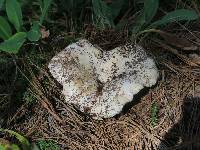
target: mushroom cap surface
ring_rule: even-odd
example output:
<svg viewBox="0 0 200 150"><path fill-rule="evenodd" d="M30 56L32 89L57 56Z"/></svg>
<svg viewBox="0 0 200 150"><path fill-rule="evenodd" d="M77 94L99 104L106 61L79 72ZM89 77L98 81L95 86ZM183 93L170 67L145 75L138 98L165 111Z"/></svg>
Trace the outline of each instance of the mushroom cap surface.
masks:
<svg viewBox="0 0 200 150"><path fill-rule="evenodd" d="M138 45L134 45L128 44L116 48L110 51L102 51L101 49L94 46L87 40L83 39L66 47L65 49L52 58L48 66L49 70L52 75L63 87L63 93L65 97L66 102L76 104L82 112L88 113L92 115L94 119L99 119L112 117L121 112L125 104L133 100L134 95L138 93L138 92L145 87L150 87L156 83L159 75L156 65L153 59L147 55L146 51L142 47Z"/></svg>

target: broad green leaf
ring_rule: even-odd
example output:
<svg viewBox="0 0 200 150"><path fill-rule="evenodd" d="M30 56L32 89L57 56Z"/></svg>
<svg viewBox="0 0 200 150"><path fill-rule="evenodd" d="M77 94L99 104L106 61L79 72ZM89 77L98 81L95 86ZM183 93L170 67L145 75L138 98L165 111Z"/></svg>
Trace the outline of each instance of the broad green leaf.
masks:
<svg viewBox="0 0 200 150"><path fill-rule="evenodd" d="M18 1L16 0L6 0L6 11L9 21L14 25L16 30L18 31L16 32L19 32L23 23L22 18L22 13L20 5Z"/></svg>
<svg viewBox="0 0 200 150"><path fill-rule="evenodd" d="M12 150L20 150L19 146L15 144L12 144L11 147Z"/></svg>
<svg viewBox="0 0 200 150"><path fill-rule="evenodd" d="M140 31L148 24L149 24L155 15L157 11L159 4L159 0L144 0L144 7L140 12L140 14L136 17L134 25L132 29L132 35L134 36Z"/></svg>
<svg viewBox="0 0 200 150"><path fill-rule="evenodd" d="M32 41L38 41L40 39L41 35L39 23L40 22L34 21L32 24L31 30L27 33L27 37L30 41L34 42Z"/></svg>
<svg viewBox="0 0 200 150"><path fill-rule="evenodd" d="M6 150L6 147L0 144L0 150Z"/></svg>
<svg viewBox="0 0 200 150"><path fill-rule="evenodd" d="M30 144L28 140L23 136L16 132L11 130L5 129L0 128L0 131L3 132L9 133L10 136L14 136L22 145L27 145L25 146L30 147ZM21 34L23 34L22 31Z"/></svg>
<svg viewBox="0 0 200 150"><path fill-rule="evenodd" d="M4 4L5 0L0 0L0 10L1 10Z"/></svg>
<svg viewBox="0 0 200 150"><path fill-rule="evenodd" d="M200 17L198 15L195 11L191 10L184 9L180 9L178 10L177 10L170 12L163 17L162 19L155 22L150 25L150 27L154 27L165 24L172 22L179 21L189 21L194 20Z"/></svg>
<svg viewBox="0 0 200 150"><path fill-rule="evenodd" d="M132 32L133 36L137 34L143 27L145 23L145 15L144 10L141 10L141 12L136 18L135 23L132 29Z"/></svg>
<svg viewBox="0 0 200 150"><path fill-rule="evenodd" d="M159 0L145 0L144 2L144 6L145 20L147 25L149 22L151 22L151 21L155 15L157 11L159 4Z"/></svg>
<svg viewBox="0 0 200 150"><path fill-rule="evenodd" d="M9 24L6 19L1 16L0 17L0 38L3 38L1 39L6 40L12 36L12 32Z"/></svg>
<svg viewBox="0 0 200 150"><path fill-rule="evenodd" d="M21 46L22 46L26 39L27 34L24 32L19 32L17 33L7 40L3 41L5 42L0 43L0 50L10 53L17 53Z"/></svg>
<svg viewBox="0 0 200 150"><path fill-rule="evenodd" d="M123 5L125 1L123 0L115 0L111 2L113 3L109 6L111 9L113 19L117 17L118 16Z"/></svg>
<svg viewBox="0 0 200 150"><path fill-rule="evenodd" d="M48 10L52 2L52 0L43 0L42 15L41 13L40 20L40 24L42 24L46 16L47 16Z"/></svg>
<svg viewBox="0 0 200 150"><path fill-rule="evenodd" d="M97 25L101 25L101 27L105 27L103 26L108 25L111 27L114 27L113 16L112 17L112 12L111 8L107 6L107 5L104 1L100 0L92 0L93 10L95 15L95 19L97 20L95 20Z"/></svg>

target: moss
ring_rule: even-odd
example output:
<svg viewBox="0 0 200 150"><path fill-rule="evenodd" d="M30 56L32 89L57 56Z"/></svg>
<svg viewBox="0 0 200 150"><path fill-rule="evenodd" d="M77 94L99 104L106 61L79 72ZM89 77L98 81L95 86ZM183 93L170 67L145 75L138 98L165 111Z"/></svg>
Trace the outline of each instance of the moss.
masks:
<svg viewBox="0 0 200 150"><path fill-rule="evenodd" d="M37 142L37 146L41 149L39 150L60 150L60 148L58 144L52 140L41 140Z"/></svg>

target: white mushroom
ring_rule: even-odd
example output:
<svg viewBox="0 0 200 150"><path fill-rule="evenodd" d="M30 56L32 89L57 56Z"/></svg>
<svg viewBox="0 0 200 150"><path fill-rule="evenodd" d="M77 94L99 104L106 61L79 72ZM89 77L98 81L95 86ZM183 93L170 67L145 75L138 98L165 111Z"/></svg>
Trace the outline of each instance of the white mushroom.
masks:
<svg viewBox="0 0 200 150"><path fill-rule="evenodd" d="M102 93L97 99L97 103L92 107L91 112L91 113L95 119L107 118L115 116L115 115L120 113L122 110L124 105L129 102L132 101L133 97L133 95L137 94L143 87L144 86L139 83L137 83L134 77L135 76L124 76L120 78L117 78L111 81L106 83L103 88Z"/></svg>
<svg viewBox="0 0 200 150"><path fill-rule="evenodd" d="M85 109L91 107L93 102L96 97L96 94L98 90L98 84L93 69L96 63L99 56L101 56L101 51L93 46L86 40L80 40L79 42L71 44L62 51L52 58L51 62L49 63L48 67L53 77L62 85L63 85L63 93L65 97L66 102L73 103L79 105L81 111L85 111Z"/></svg>
<svg viewBox="0 0 200 150"><path fill-rule="evenodd" d="M145 51L141 46L137 45L133 45L127 44L128 45L118 47L110 51L107 51L103 53L103 59L98 63L98 67L96 67L96 73L98 77L99 80L103 83L110 81L115 77L125 74L131 74L134 76L148 76L152 74L153 72L154 70L155 74L148 79L154 79L154 83L149 83L150 85L151 86L155 84L157 80L158 74L158 72L155 64L153 60L149 57L147 55ZM147 72L148 70L148 73L144 73ZM143 78L146 79L148 78Z"/></svg>
<svg viewBox="0 0 200 150"><path fill-rule="evenodd" d="M93 70L96 64L97 64L98 58L102 56L102 51L96 48L86 40L79 40L81 41L72 44L67 47L62 51L59 53L54 57L52 59L48 66L51 73L56 80L61 84L63 84L64 81L71 81L71 78L83 78L82 76L87 74L87 76L94 76L94 72Z"/></svg>
<svg viewBox="0 0 200 150"><path fill-rule="evenodd" d="M59 83L63 85L63 93L65 97L66 102L75 104L79 107L82 112L86 112L91 114L95 119L108 118L120 113L124 105L128 102L132 101L134 95L138 93L142 89L145 87L149 87L155 84L158 78L158 71L154 62L150 57L148 57L144 49L136 44L136 46L128 45L118 47L110 51L104 52L99 48L95 47L86 40L81 40L76 43L71 44L57 55L53 57L48 66L50 71L52 75Z"/></svg>

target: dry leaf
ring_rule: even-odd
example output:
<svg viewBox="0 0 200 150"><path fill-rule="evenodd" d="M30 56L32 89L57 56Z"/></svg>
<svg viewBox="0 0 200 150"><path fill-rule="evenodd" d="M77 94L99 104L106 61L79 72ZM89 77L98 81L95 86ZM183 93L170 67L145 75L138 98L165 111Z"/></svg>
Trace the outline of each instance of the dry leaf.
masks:
<svg viewBox="0 0 200 150"><path fill-rule="evenodd" d="M45 30L47 29L44 27L43 27L39 30L41 31L42 39L47 38L48 38L50 34L49 30Z"/></svg>

